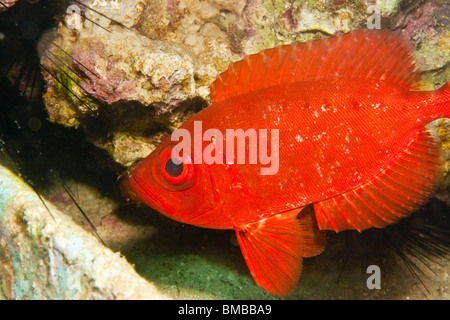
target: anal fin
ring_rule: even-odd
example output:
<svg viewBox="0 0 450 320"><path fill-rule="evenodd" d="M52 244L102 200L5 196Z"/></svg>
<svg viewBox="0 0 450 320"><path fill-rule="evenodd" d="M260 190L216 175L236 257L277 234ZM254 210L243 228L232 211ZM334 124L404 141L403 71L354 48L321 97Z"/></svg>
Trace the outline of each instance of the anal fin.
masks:
<svg viewBox="0 0 450 320"><path fill-rule="evenodd" d="M339 231L355 229L359 231L374 227L382 228L407 216L427 202L437 187L442 173L442 166L441 151L435 140L424 128L423 130L417 132L403 152L389 164L377 175L360 186L345 193L314 204L314 208L318 225L321 230L332 230Z"/></svg>
<svg viewBox="0 0 450 320"><path fill-rule="evenodd" d="M307 206L300 212L297 218L300 223L302 231L303 245L303 257L306 258L312 257L322 253L326 245L326 232L318 228L317 222L313 206Z"/></svg>
<svg viewBox="0 0 450 320"><path fill-rule="evenodd" d="M266 289L269 293L277 295L287 295L295 289L302 270L302 258L314 256L322 252L326 244L326 238L325 231L319 230L312 205L280 213L240 227L235 227L236 234L243 254L249 269L257 284Z"/></svg>
<svg viewBox="0 0 450 320"><path fill-rule="evenodd" d="M256 222L250 223L240 227L235 227L236 234L244 257L248 267L256 283L264 288L270 293L276 295L284 295L288 294L294 290L296 286L302 270L303 248L303 241L302 232L299 221L296 218L301 209L297 209L290 211L274 215Z"/></svg>

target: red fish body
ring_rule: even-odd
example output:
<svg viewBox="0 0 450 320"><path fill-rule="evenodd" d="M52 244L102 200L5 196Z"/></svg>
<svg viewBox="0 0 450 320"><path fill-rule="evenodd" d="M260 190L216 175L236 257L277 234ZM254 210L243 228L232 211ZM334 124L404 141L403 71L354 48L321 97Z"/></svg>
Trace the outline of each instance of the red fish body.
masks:
<svg viewBox="0 0 450 320"><path fill-rule="evenodd" d="M248 266L257 283L273 294L287 294L294 289L301 273L302 258L319 254L325 246L324 230L362 230L373 227L384 227L408 215L426 202L435 189L442 173L442 161L439 147L425 128L426 124L436 119L450 116L450 90L448 84L434 92L419 92L414 90L418 80L411 50L397 34L384 31L356 31L342 36L266 50L234 64L213 85L213 104L190 119L180 128L192 133L192 148L181 156L182 166L172 172L171 151L179 143L169 138L135 168L127 182L130 189L145 203L169 217L182 222L208 228L235 229L242 250ZM268 151L278 155L277 171L272 174L260 174L269 164L239 164L224 157L222 163L197 163L191 161L220 138L221 145L227 146L225 131L238 128L245 130L268 130ZM216 129L224 135L206 138L201 135L209 129ZM277 129L278 141L274 147L269 144L273 135L271 129ZM249 137L245 150L250 157ZM195 127L201 122L200 136Z"/></svg>

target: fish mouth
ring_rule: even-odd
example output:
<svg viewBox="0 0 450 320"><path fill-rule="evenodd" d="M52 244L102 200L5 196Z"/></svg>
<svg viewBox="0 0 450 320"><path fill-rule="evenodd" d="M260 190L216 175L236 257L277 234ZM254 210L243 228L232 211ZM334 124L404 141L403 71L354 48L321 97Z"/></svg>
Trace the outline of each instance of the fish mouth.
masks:
<svg viewBox="0 0 450 320"><path fill-rule="evenodd" d="M130 183L130 178L131 177L127 176L122 179L121 180L120 185L120 189L122 194L127 200L132 202L137 203L141 202L141 200L133 189L131 188Z"/></svg>
<svg viewBox="0 0 450 320"><path fill-rule="evenodd" d="M147 187L138 177L130 176L130 182L134 187L133 189L137 197L148 206L154 210L173 220L183 223L191 224L188 216L186 217L180 216L179 212L173 212L173 207L171 211L169 206L165 205L156 199L156 192Z"/></svg>
<svg viewBox="0 0 450 320"><path fill-rule="evenodd" d="M163 207L162 203L160 203L154 195L154 192L150 189L138 178L134 176L132 176L127 179L128 188L134 195L134 197L139 199L139 201L144 202L150 207L155 210L164 214L167 214Z"/></svg>
<svg viewBox="0 0 450 320"><path fill-rule="evenodd" d="M130 175L122 181L121 186L122 192L128 199L132 201L144 203L149 207L171 219L179 222L197 226L198 227L218 229L231 229L227 219L224 219L223 209L216 195L213 199L214 204L207 208L201 209L197 212L193 213L188 210L176 210L169 204L164 204L164 201L159 200L157 191L147 186L145 182L136 175ZM171 204L178 201L179 199L174 198ZM182 207L180 202L179 205L174 207Z"/></svg>

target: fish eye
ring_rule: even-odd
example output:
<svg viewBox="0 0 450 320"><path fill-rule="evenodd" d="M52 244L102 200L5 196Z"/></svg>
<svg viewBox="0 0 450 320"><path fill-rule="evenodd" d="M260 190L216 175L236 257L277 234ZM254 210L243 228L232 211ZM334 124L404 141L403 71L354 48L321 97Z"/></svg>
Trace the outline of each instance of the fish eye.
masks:
<svg viewBox="0 0 450 320"><path fill-rule="evenodd" d="M195 172L194 166L189 155L185 154L181 154L177 152L172 152L173 148L170 144L160 152L157 159L156 165L154 168L154 176L159 178L158 179L162 185L170 190L184 190L190 187L194 183L195 177L194 170Z"/></svg>
<svg viewBox="0 0 450 320"><path fill-rule="evenodd" d="M184 167L183 162L179 159L175 158L171 158L167 160L167 161L164 169L168 175L175 178L180 176L183 172Z"/></svg>

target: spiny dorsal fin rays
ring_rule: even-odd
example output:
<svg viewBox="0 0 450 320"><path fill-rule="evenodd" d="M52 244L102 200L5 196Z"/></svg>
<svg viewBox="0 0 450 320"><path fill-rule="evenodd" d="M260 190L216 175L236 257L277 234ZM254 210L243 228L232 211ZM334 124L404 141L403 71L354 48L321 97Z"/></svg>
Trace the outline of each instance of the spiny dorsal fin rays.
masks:
<svg viewBox="0 0 450 320"><path fill-rule="evenodd" d="M339 35L335 37L278 47L262 51L257 54L247 56L242 60L230 65L229 69L220 75L211 87L212 97L213 102L217 102L253 91L264 88L303 81L325 79L338 76L349 79L357 79L378 80L396 84L410 90L416 88L419 78L419 74L414 62L414 52L412 48L403 38L400 32L377 30L357 30L350 33Z"/></svg>

